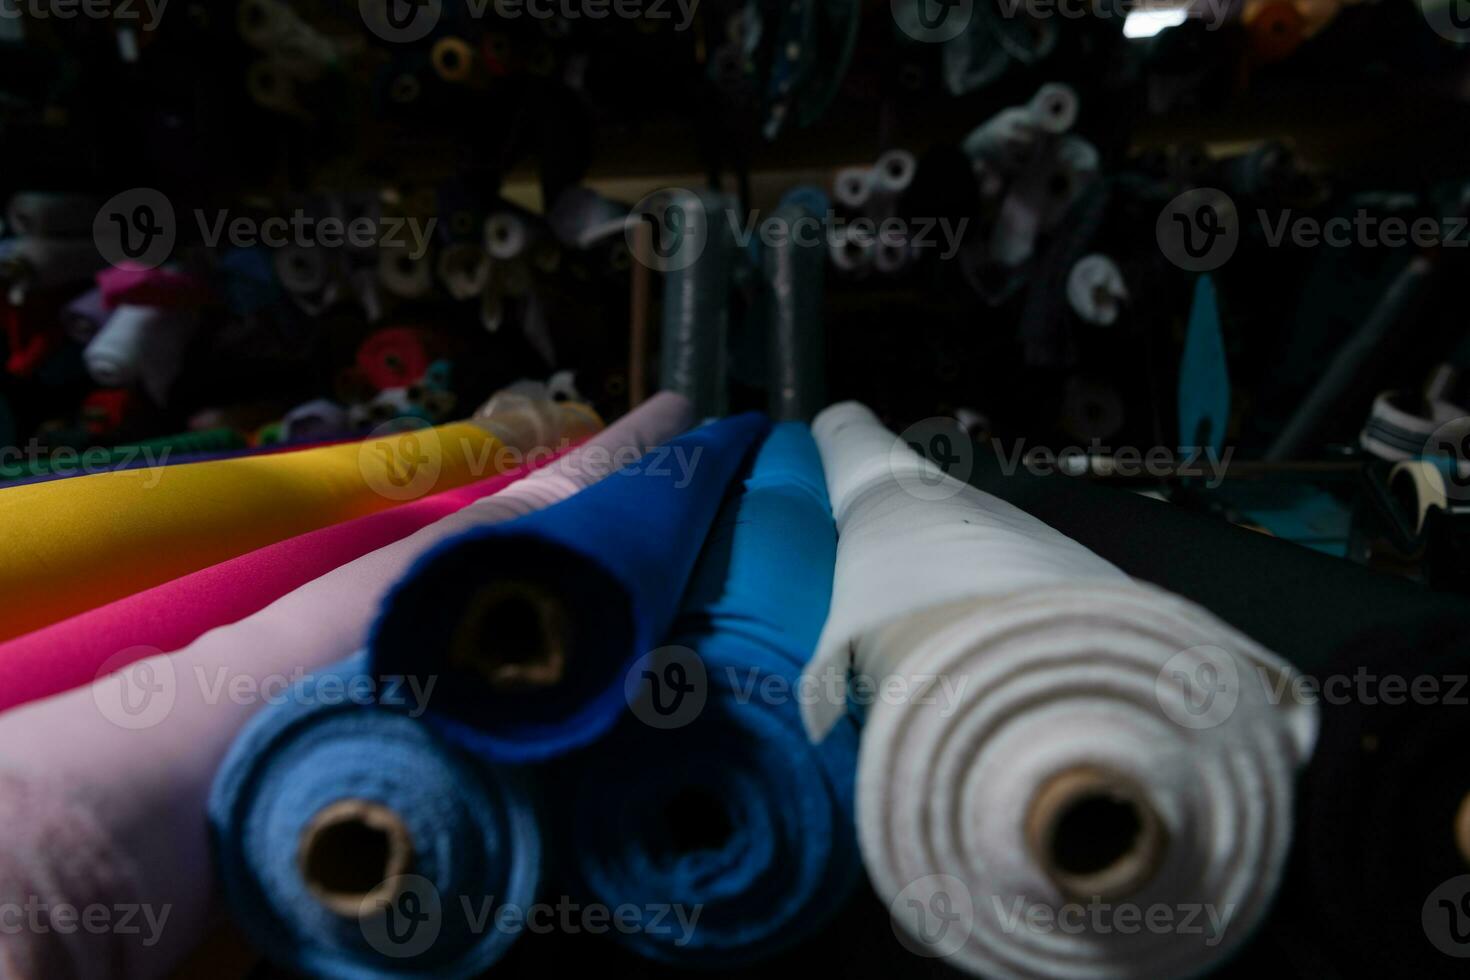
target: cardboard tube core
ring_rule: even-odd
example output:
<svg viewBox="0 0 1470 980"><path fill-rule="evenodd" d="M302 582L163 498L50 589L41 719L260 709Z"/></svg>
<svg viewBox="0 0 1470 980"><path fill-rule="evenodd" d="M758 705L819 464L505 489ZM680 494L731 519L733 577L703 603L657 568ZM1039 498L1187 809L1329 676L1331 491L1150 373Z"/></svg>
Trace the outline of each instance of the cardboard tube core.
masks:
<svg viewBox="0 0 1470 980"><path fill-rule="evenodd" d="M1467 793L1462 799L1455 818L1454 833L1457 847L1463 860L1470 866L1470 793Z"/></svg>
<svg viewBox="0 0 1470 980"><path fill-rule="evenodd" d="M543 589L526 583L498 582L483 588L473 597L452 638L451 660L454 664L477 672L496 689L546 688L561 682L566 670L570 620L560 599Z"/></svg>
<svg viewBox="0 0 1470 980"><path fill-rule="evenodd" d="M1079 767L1056 773L1034 794L1026 818L1026 836L1029 849L1049 878L1063 891L1073 897L1120 899L1135 893L1149 881L1161 863L1168 838L1158 814L1135 781L1112 771L1090 767Z"/></svg>
<svg viewBox="0 0 1470 980"><path fill-rule="evenodd" d="M414 849L409 831L397 813L378 803L353 798L337 802L319 811L303 831L298 852L298 864L302 878L315 897L327 908L338 915L356 918L370 899L393 900L393 879L410 872Z"/></svg>

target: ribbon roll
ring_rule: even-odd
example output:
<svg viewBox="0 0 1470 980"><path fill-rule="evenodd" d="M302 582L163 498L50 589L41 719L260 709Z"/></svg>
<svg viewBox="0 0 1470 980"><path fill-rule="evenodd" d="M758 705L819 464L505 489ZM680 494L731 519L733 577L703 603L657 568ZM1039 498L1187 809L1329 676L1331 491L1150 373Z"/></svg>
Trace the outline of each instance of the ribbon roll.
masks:
<svg viewBox="0 0 1470 980"><path fill-rule="evenodd" d="M1427 401L1421 396L1410 392L1390 391L1379 394L1375 399L1368 419L1359 437L1359 443L1365 451L1378 458L1391 461L1405 461L1441 449L1429 445L1430 439L1443 424L1463 415L1461 409L1443 402Z"/></svg>
<svg viewBox="0 0 1470 980"><path fill-rule="evenodd" d="M653 650L668 631L701 543L746 452L769 424L761 415L742 415L711 424L668 443L640 466L630 467L557 506L505 525L481 529L445 543L420 561L386 599L369 646L375 670L421 676L453 672L456 679L428 715L454 741L494 761L526 762L547 759L587 744L606 733L626 706L623 678L634 661Z"/></svg>
<svg viewBox="0 0 1470 980"><path fill-rule="evenodd" d="M873 170L868 167L848 167L838 170L833 179L833 199L848 209L861 210L867 203L874 190L876 180Z"/></svg>
<svg viewBox="0 0 1470 980"><path fill-rule="evenodd" d="M86 347L82 355L88 372L96 383L105 387L126 387L139 383L154 402L160 405L166 404L168 394L182 367L185 352L197 325L195 315L152 307L119 306Z"/></svg>
<svg viewBox="0 0 1470 980"><path fill-rule="evenodd" d="M158 307L174 310L193 310L205 306L213 299L208 284L194 276L174 268L164 266L151 269L128 267L108 267L97 274L96 281L106 304L111 307L126 305Z"/></svg>
<svg viewBox="0 0 1470 980"><path fill-rule="evenodd" d="M499 927L506 906L523 914L536 897L542 847L535 813L526 790L509 772L490 771L454 750L403 709L376 706L366 692L418 711L409 701L432 692L397 693L365 673L366 659L358 656L301 682L282 703L259 714L244 728L221 767L208 804L216 861L227 899L245 933L272 961L294 972L328 978L397 977L409 972L448 978L477 977L500 958L519 930ZM354 697L338 697L332 692L352 688Z"/></svg>
<svg viewBox="0 0 1470 980"><path fill-rule="evenodd" d="M164 976L201 941L211 921L213 884L205 817L209 787L235 736L267 698L279 698L283 680L322 669L362 649L375 607L393 582L432 544L489 521L510 519L566 498L609 472L608 459L663 442L690 423L689 404L674 396L659 396L546 468L411 535L315 578L252 615L204 634L182 651L137 661L124 674L0 715L0 812L17 820L15 832L0 839L0 900L25 902L30 894L79 908L125 902L159 912L169 906L167 925L156 938L142 930L132 933L0 931L0 959L28 976L65 976L75 963L126 964L126 977Z"/></svg>
<svg viewBox="0 0 1470 980"><path fill-rule="evenodd" d="M482 295L491 280L492 260L480 245L471 243L459 243L444 248L439 255L437 270L439 278L451 298L458 300L469 300Z"/></svg>
<svg viewBox="0 0 1470 980"><path fill-rule="evenodd" d="M839 909L860 875L852 815L857 728L846 722L821 746L810 746L802 729L796 685L805 660L820 632L830 596L835 535L816 448L804 423L776 425L744 478L736 484L711 530L668 643L681 650L665 662L649 661L655 672L645 686L675 677L676 669L690 669L678 701L659 701L678 691L653 690L608 738L551 772L548 784L564 787L568 815L598 811L599 820L568 818L568 860L580 893L601 905L701 909L691 936L646 927L622 933L623 941L645 956L686 967L724 967L763 960L815 933ZM750 692L780 691L774 698Z"/></svg>
<svg viewBox="0 0 1470 980"><path fill-rule="evenodd" d="M805 677L808 690L829 691L828 678L845 676L849 655L857 680L882 693L867 708L858 773L857 827L868 873L913 945L985 977L1172 977L1200 973L1230 954L1261 920L1277 887L1289 848L1295 772L1311 753L1317 713L1289 695L1296 674L1287 664L1197 606L1129 579L1117 568L1027 514L946 476L887 430L863 407L848 403L825 411L814 426L840 534L831 615ZM1051 929L1030 926L1036 908L1060 922L1097 901L1107 905L1229 908L1229 922L1205 933L1094 927ZM843 718L844 701L818 698L802 705L809 732L820 738ZM961 926L935 939L941 909Z"/></svg>
<svg viewBox="0 0 1470 980"><path fill-rule="evenodd" d="M782 232L762 254L769 340L767 356L768 402L773 419L807 421L826 403L825 382L826 340L822 314L826 258L820 233L821 219L801 205L782 205L770 219ZM811 227L819 230L814 237L806 233Z"/></svg>

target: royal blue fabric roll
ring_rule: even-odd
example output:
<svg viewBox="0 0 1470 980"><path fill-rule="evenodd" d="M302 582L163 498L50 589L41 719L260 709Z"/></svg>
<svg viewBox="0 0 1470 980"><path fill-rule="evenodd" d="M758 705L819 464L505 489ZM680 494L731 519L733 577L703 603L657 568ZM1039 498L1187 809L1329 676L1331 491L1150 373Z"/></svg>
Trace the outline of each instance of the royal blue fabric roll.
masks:
<svg viewBox="0 0 1470 980"><path fill-rule="evenodd" d="M607 732L627 708L623 682L628 669L667 635L701 547L728 488L754 444L770 427L764 415L749 413L712 423L680 437L564 501L511 522L478 529L443 543L422 558L386 598L368 645L375 672L426 677L449 674L427 717L454 741L493 761L540 762L588 744ZM499 657L519 657L514 631L483 609L484 597L508 586L551 596L564 613L565 668L553 683L501 685L461 657L467 628L486 639L480 646Z"/></svg>
<svg viewBox="0 0 1470 980"><path fill-rule="evenodd" d="M256 946L279 965L306 975L347 980L474 977L498 960L520 930L520 918L535 899L541 870L541 836L531 799L514 773L492 769L455 749L414 716L436 692L417 690L395 678L376 683L361 654L305 679L243 729L217 776L208 809L218 871L235 918ZM350 807L365 802L394 814L409 846L407 861L390 859L392 837L370 820L339 823L336 842L319 837L323 862L332 860L334 848L348 863L348 899L360 888L368 897L354 906L363 912L337 911L317 896L332 875L311 871L317 852L304 846L305 836L345 800ZM379 886L379 871L391 872L390 886Z"/></svg>
<svg viewBox="0 0 1470 980"><path fill-rule="evenodd" d="M744 480L733 489L706 543L668 644L694 652L704 673L683 662L685 696L706 699L690 719L672 710L672 727L644 709L626 717L610 737L558 764L549 785L563 787L567 873L586 901L651 910L672 906L686 915L665 915L662 930L647 911L639 928L617 934L644 956L684 966L725 966L764 959L815 932L842 906L861 872L853 818L858 731L845 720L822 745L810 745L801 720L797 682L824 625L832 588L836 535L817 449L804 423L776 425ZM686 660L683 652L668 655L670 665Z"/></svg>

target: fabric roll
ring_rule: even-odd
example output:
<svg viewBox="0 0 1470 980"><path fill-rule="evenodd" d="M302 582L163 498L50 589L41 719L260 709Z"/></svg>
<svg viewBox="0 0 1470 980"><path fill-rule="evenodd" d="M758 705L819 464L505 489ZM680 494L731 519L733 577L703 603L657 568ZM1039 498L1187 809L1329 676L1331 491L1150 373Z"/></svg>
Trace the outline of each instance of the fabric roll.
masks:
<svg viewBox="0 0 1470 980"><path fill-rule="evenodd" d="M632 662L654 650L669 628L702 543L745 456L770 425L763 415L747 414L715 422L680 437L573 498L512 523L476 530L441 545L422 559L386 599L369 645L376 671L421 676L454 672L455 679L427 716L456 742L493 761L526 762L545 760L590 743L608 731L626 707L623 679Z"/></svg>
<svg viewBox="0 0 1470 980"><path fill-rule="evenodd" d="M675 250L662 260L665 273L660 388L690 397L700 418L725 415L727 403L727 347L734 244L727 228L727 203L722 195L708 191L697 193L684 191L674 194L663 212L671 243L656 242L657 246Z"/></svg>
<svg viewBox="0 0 1470 980"><path fill-rule="evenodd" d="M286 538L381 511L432 492L464 485L510 463L506 444L481 425L463 423L299 452L90 475L46 485L8 488L0 497L0 521L7 529L8 558L0 569L0 639L7 639ZM535 446L515 446L522 453Z"/></svg>
<svg viewBox="0 0 1470 980"><path fill-rule="evenodd" d="M1470 736L1465 699L1470 693L1470 611L1462 599L1173 505L1081 480L1006 472L998 460L979 452L970 479L973 486L1005 498L1118 564L1123 570L1198 603L1286 656L1302 674L1302 685L1322 716L1318 746L1302 779L1289 899L1282 902L1298 936L1316 935L1326 957L1349 975L1371 969L1385 975L1430 975L1448 962L1425 931L1428 922L1445 935L1447 913L1428 902L1435 888L1470 871L1458 820L1470 787L1462 765L1448 756Z"/></svg>
<svg viewBox="0 0 1470 980"><path fill-rule="evenodd" d="M141 306L119 306L87 346L82 355L88 371L94 381L105 387L128 387L139 383L155 403L164 404L183 363L183 357L196 325L194 316L188 313Z"/></svg>
<svg viewBox="0 0 1470 980"><path fill-rule="evenodd" d="M176 654L150 657L90 685L0 715L0 807L19 830L0 839L0 901L23 903L32 895L74 906L132 904L157 913L169 907L166 929L151 933L0 932L0 963L15 963L23 976L148 979L165 975L198 943L209 923L213 889L205 813L211 783L236 734L263 703L281 698L293 680L345 659L364 646L374 611L393 582L431 545L484 523L524 515L566 497L613 472L608 460L662 443L691 423L688 401L668 394L651 400L553 464L409 536L336 569L238 622L210 631Z"/></svg>
<svg viewBox="0 0 1470 980"><path fill-rule="evenodd" d="M569 819L566 862L584 899L604 905L701 909L691 936L650 928L620 933L621 940L645 956L678 965L717 967L763 960L817 932L842 905L859 875L860 863L852 817L858 730L845 720L820 747L809 745L801 724L796 682L822 627L830 597L836 538L816 447L804 423L776 425L743 480L736 483L709 535L667 643L682 650L668 664L703 665L693 672L692 712L679 702L645 705L589 750L575 755L547 782L568 788L566 814L600 813L599 820Z"/></svg>
<svg viewBox="0 0 1470 980"><path fill-rule="evenodd" d="M946 476L885 428L864 407L849 403L824 411L814 426L840 534L831 614L805 678L809 690L828 691L852 669L854 692L868 691L857 785L858 834L870 878L914 946L985 977L1171 977L1202 973L1232 953L1261 920L1278 886L1290 844L1293 780L1315 741L1317 711L1293 697L1291 666L1201 608L1142 583L1019 509ZM1089 912L1099 902L1106 908L1214 910L1226 920L1197 931L1117 928ZM820 697L802 705L810 732L819 737L844 715L844 699ZM928 909L960 915L948 945L936 947ZM1066 928L1032 926L1038 910Z"/></svg>
<svg viewBox="0 0 1470 980"><path fill-rule="evenodd" d="M502 956L518 931L495 926L504 907L524 911L535 899L540 873L541 838L535 810L523 784L507 771L491 771L448 745L414 717L406 691L401 710L375 703L375 697L398 702L398 694L366 672L366 659L359 656L299 682L288 700L259 714L245 727L220 768L208 805L217 868L234 916L254 945L277 965L308 976L349 980L415 975L465 979L480 975Z"/></svg>
<svg viewBox="0 0 1470 980"><path fill-rule="evenodd" d="M105 268L97 274L96 281L105 302L108 307L136 306L175 310L196 310L208 304L213 298L208 283L179 269L170 267L145 268L124 266Z"/></svg>
<svg viewBox="0 0 1470 980"><path fill-rule="evenodd" d="M772 417L781 420L809 421L826 404L825 339L822 316L824 278L826 259L822 235L809 230L820 227L821 218L798 203L781 206L771 220L782 230L784 238L762 253L768 312L768 400Z"/></svg>
<svg viewBox="0 0 1470 980"><path fill-rule="evenodd" d="M286 594L370 552L393 543L508 486L550 460L535 455L526 466L395 508L287 539L153 587L0 644L0 711L85 684L105 670L119 670L155 651L179 651L209 630L243 619ZM131 659L118 651L134 651Z"/></svg>

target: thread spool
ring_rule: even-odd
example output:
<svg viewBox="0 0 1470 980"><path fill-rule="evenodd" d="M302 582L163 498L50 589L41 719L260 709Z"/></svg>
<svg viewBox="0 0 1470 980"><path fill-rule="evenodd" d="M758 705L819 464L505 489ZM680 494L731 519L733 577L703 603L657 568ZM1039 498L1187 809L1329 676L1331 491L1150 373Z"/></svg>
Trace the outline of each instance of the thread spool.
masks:
<svg viewBox="0 0 1470 980"><path fill-rule="evenodd" d="M1063 892L1075 898L1125 899L1141 890L1158 870L1166 851L1167 835L1159 815L1137 783L1117 773L1092 767L1078 767L1060 771L1039 787L1033 796L1026 815L1025 832L1029 850L1048 878Z"/></svg>
<svg viewBox="0 0 1470 980"><path fill-rule="evenodd" d="M485 248L493 258L504 260L517 259L528 251L535 239L530 224L523 216L511 211L503 210L491 214L486 220L485 229Z"/></svg>
<svg viewBox="0 0 1470 980"><path fill-rule="evenodd" d="M474 48L462 38L454 36L448 36L439 39L434 45L431 54L431 63L441 79L452 84L469 84L477 78L478 59Z"/></svg>
<svg viewBox="0 0 1470 980"><path fill-rule="evenodd" d="M1095 253L1079 259L1068 275L1066 290L1069 303L1078 316L1087 322L1105 326L1116 322L1122 305L1130 299L1121 271L1112 259L1102 254Z"/></svg>
<svg viewBox="0 0 1470 980"><path fill-rule="evenodd" d="M873 169L865 167L845 167L836 172L833 183L833 198L845 207L856 210L861 209L868 201L873 191L875 179Z"/></svg>
<svg viewBox="0 0 1470 980"><path fill-rule="evenodd" d="M894 149L886 152L879 157L871 173L871 178L874 190L894 195L900 194L906 191L912 183L917 170L917 160L911 152L900 149Z"/></svg>
<svg viewBox="0 0 1470 980"><path fill-rule="evenodd" d="M468 300L480 295L489 283L491 275L491 259L479 244L461 243L444 248L439 254L437 269L440 280L451 297L457 300Z"/></svg>
<svg viewBox="0 0 1470 980"><path fill-rule="evenodd" d="M307 118L311 117L296 97L296 81L281 62L271 60L260 60L250 64L246 74L247 91L253 101L262 108L280 113Z"/></svg>
<svg viewBox="0 0 1470 980"><path fill-rule="evenodd" d="M462 669L474 670L494 689L504 690L549 688L561 682L566 672L572 622L559 598L529 583L497 582L480 589L469 601L451 639L451 663Z"/></svg>
<svg viewBox="0 0 1470 980"><path fill-rule="evenodd" d="M181 366L184 353L196 322L191 315L149 307L123 305L118 307L83 352L83 359L91 378L103 387L118 388L140 383L156 403L163 404Z"/></svg>
<svg viewBox="0 0 1470 980"><path fill-rule="evenodd" d="M1393 461L1409 460L1422 454L1428 441L1441 423L1434 417L1434 409L1416 393L1401 391L1387 391L1379 394L1375 399L1369 418L1360 434L1359 443L1364 450L1377 458Z"/></svg>
<svg viewBox="0 0 1470 980"><path fill-rule="evenodd" d="M351 799L331 804L317 813L302 832L297 861L302 880L324 908L342 917L357 918L364 909L375 909L378 902L391 902L396 896L394 879L409 873L413 865L413 841L407 826L395 811L369 800Z"/></svg>
<svg viewBox="0 0 1470 980"><path fill-rule="evenodd" d="M388 247L379 249L378 277L385 290L403 299L420 299L432 293L434 269L427 255L415 257L406 246Z"/></svg>
<svg viewBox="0 0 1470 980"><path fill-rule="evenodd" d="M285 246L275 251L273 262L278 280L287 291L299 295L316 294L327 286L330 276L328 257L324 249L299 246Z"/></svg>
<svg viewBox="0 0 1470 980"><path fill-rule="evenodd" d="M1035 126L1042 131L1054 135L1060 135L1070 130L1075 123L1080 111L1080 100L1075 90L1061 83L1047 83L1040 88L1028 103L1026 108Z"/></svg>
<svg viewBox="0 0 1470 980"><path fill-rule="evenodd" d="M835 230L829 239L829 254L835 268L847 275L859 276L867 272L874 264L876 247L875 242L865 235L856 235L850 227L844 226Z"/></svg>

